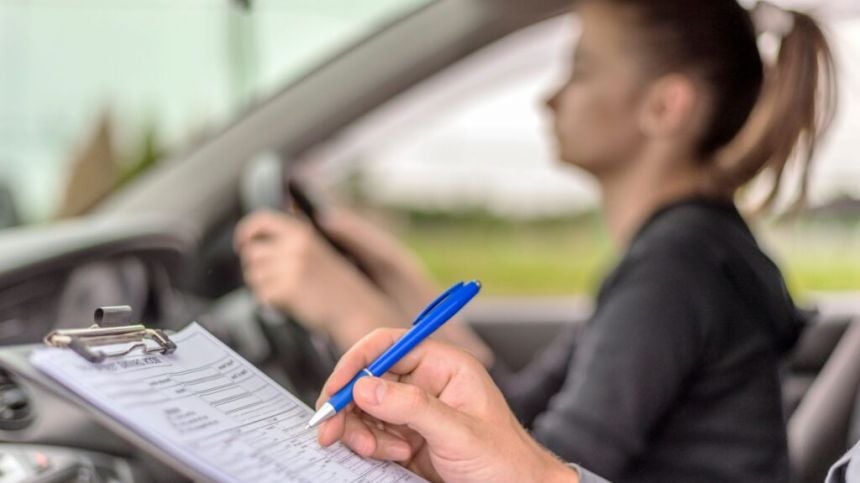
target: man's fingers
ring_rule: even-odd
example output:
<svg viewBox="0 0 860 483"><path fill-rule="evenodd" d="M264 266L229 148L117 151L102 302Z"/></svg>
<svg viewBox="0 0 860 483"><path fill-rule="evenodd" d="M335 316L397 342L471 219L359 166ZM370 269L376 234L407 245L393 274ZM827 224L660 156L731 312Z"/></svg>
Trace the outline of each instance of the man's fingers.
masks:
<svg viewBox="0 0 860 483"><path fill-rule="evenodd" d="M447 441L468 437L468 424L464 419L463 415L416 386L388 381L379 378L363 377L354 386L354 403L368 414L384 422L400 425L406 425L417 432L432 445L445 445Z"/></svg>
<svg viewBox="0 0 860 483"><path fill-rule="evenodd" d="M343 355L336 365L331 375L325 384L321 392L324 397L329 397L348 384L357 373L366 367L377 357L388 348L401 336L405 333L405 329L376 329L358 342Z"/></svg>
<svg viewBox="0 0 860 483"><path fill-rule="evenodd" d="M401 436L399 432L391 431L384 427L379 422L362 416L352 411L345 410L323 424L319 429L318 440L322 446L328 446L339 440L359 455L381 460L402 461L410 460L414 452L411 443ZM421 448L420 443L416 443L414 448Z"/></svg>
<svg viewBox="0 0 860 483"><path fill-rule="evenodd" d="M365 457L370 457L375 453L377 446L376 438L367 425L360 418L353 414L348 414L345 419L344 432L341 438L342 442L356 453Z"/></svg>
<svg viewBox="0 0 860 483"><path fill-rule="evenodd" d="M423 446L425 442L424 438L418 433L407 426L403 425L386 424L386 430L401 439L407 442L412 450L413 454L418 452Z"/></svg>
<svg viewBox="0 0 860 483"><path fill-rule="evenodd" d="M377 438L377 448L372 458L398 461L402 462L409 459L423 447L424 439L420 434L406 426L386 423L356 408L355 412Z"/></svg>
<svg viewBox="0 0 860 483"><path fill-rule="evenodd" d="M404 377L399 374L388 372L385 373L378 377L380 377L386 380L394 382L400 382L401 378Z"/></svg>
<svg viewBox="0 0 860 483"><path fill-rule="evenodd" d="M423 377L415 378L410 376L411 380L426 382L423 388L435 395L439 393L467 355L461 351L432 340L425 340L390 369L389 373L400 377L418 370L426 361L429 373ZM358 342L342 356L322 390L323 397L329 397L350 382L352 378L390 347L405 333L404 329L383 328L375 330Z"/></svg>
<svg viewBox="0 0 860 483"><path fill-rule="evenodd" d="M385 460L402 462L411 459L413 455L413 449L407 441L399 437L394 433L385 429L379 429L368 424L368 427L375 440L375 448L372 454L368 455L369 457L380 460Z"/></svg>
<svg viewBox="0 0 860 483"><path fill-rule="evenodd" d="M344 433L346 415L350 412L348 410L344 409L333 417L325 421L319 426L318 433L318 440L321 446L326 447L341 439Z"/></svg>

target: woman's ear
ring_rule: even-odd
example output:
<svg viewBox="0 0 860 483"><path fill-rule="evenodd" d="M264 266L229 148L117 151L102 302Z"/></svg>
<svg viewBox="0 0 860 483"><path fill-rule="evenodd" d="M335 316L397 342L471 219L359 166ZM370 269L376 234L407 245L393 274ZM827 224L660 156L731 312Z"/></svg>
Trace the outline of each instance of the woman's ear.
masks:
<svg viewBox="0 0 860 483"><path fill-rule="evenodd" d="M678 74L671 74L657 80L646 90L639 114L639 127L646 136L656 139L676 138L686 136L693 136L698 125L697 118L697 113L699 105L699 90L691 78Z"/></svg>

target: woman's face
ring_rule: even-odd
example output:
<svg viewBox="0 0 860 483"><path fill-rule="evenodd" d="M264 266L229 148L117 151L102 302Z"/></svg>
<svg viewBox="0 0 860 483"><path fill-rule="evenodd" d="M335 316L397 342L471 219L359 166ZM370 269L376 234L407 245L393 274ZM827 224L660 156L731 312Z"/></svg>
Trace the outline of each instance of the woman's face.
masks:
<svg viewBox="0 0 860 483"><path fill-rule="evenodd" d="M554 116L554 132L557 138L559 155L562 161L578 166L595 175L623 167L642 150L644 138L638 126L639 99L644 91L640 66L633 51L632 20L627 12L594 2L588 2L579 8L582 33L576 48L570 79L546 102Z"/></svg>

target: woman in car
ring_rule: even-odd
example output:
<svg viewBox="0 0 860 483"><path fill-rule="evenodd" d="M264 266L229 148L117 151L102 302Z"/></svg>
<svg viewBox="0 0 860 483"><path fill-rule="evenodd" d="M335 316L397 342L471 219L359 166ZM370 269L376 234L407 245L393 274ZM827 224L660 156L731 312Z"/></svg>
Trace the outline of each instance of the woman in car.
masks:
<svg viewBox="0 0 860 483"><path fill-rule="evenodd" d="M601 187L603 214L612 239L624 256L602 284L594 314L581 333L566 332L517 375L505 370L465 325L453 326L439 336L473 353L489 367L514 413L538 441L566 461L576 462L614 481L787 481L788 464L779 375L780 360L797 340L803 325L778 269L759 247L734 202L737 193L761 173L772 184L763 206L771 207L785 191L785 178L799 179L797 200L803 199L814 148L832 116L834 97L832 57L823 33L809 16L763 4L750 13L733 0L583 0L575 4L582 28L569 81L549 99L560 159L592 174ZM237 230L236 243L249 285L261 301L289 311L313 329L325 330L344 351L376 326L403 326L434 291L415 261L394 240L353 216L340 211L323 220L324 226L356 255L370 272L374 285L324 243L303 222L270 213L251 215ZM756 27L780 40L776 59L764 59L758 48Z"/></svg>

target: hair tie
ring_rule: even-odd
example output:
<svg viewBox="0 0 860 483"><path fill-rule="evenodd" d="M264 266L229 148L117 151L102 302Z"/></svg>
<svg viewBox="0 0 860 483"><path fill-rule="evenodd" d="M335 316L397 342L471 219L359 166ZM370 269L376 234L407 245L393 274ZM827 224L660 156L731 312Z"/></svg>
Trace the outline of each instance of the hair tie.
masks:
<svg viewBox="0 0 860 483"><path fill-rule="evenodd" d="M794 15L789 11L782 8L767 1L758 1L752 11L751 16L758 34L770 34L778 36L780 39L785 37L794 30L795 22Z"/></svg>

